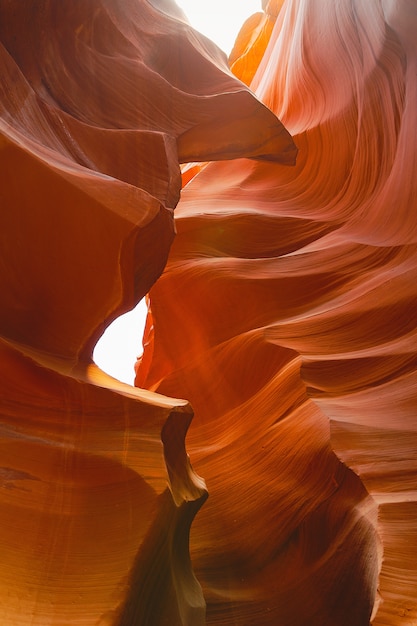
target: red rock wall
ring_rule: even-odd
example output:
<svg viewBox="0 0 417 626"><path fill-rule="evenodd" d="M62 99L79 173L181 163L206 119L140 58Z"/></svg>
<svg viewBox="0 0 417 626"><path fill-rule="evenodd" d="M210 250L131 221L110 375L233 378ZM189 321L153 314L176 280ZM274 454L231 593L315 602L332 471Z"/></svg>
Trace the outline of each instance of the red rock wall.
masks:
<svg viewBox="0 0 417 626"><path fill-rule="evenodd" d="M106 326L145 295L163 270L174 233L173 211L181 189L180 161L234 158L236 154L293 163L297 151L285 127L228 70L226 58L212 43L192 31L175 5L167 2L165 12L145 0L33 1L12 3L0 0L0 179L0 287L2 295L0 318L0 506L1 512L0 623L5 626L132 625L197 625L205 623L205 600L191 567L188 544L190 524L207 495L205 484L192 470L183 443L193 412L188 402L123 385L101 372L91 361L93 347Z"/></svg>
<svg viewBox="0 0 417 626"><path fill-rule="evenodd" d="M0 548L0 623L9 626L183 626L222 625L344 626L413 624L417 620L415 379L416 99L416 17L412 2L352 1L312 3L272 0L244 28L233 51L233 71L256 92L258 99L229 71L224 54L190 27L171 0L29 0L15 3L0 0L0 240L2 306L0 316ZM150 311L136 388L117 383L92 364L91 351L104 328L150 290ZM188 170L180 204L180 163L225 161Z"/></svg>
<svg viewBox="0 0 417 626"><path fill-rule="evenodd" d="M137 382L156 391L188 398L196 412L186 443L196 470L205 478L210 496L192 526L192 559L208 603L208 624L260 624L348 626L414 624L417 620L417 502L416 363L417 279L416 41L417 19L413 2L345 2L286 2L277 17L278 2L245 24L232 57L234 70L285 123L299 149L296 168L245 160L207 165L185 188L175 214L177 232L166 269L150 293L153 324L152 356L143 370L139 364Z"/></svg>

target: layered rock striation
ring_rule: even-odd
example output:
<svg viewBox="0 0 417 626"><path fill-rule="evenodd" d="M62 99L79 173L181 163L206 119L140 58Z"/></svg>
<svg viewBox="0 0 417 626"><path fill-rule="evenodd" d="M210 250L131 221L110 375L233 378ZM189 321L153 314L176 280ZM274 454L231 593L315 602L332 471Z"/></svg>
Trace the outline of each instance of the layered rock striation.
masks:
<svg viewBox="0 0 417 626"><path fill-rule="evenodd" d="M137 384L158 392L188 398L196 413L186 439L195 469L205 478L211 496L192 526L191 556L207 601L207 624L349 626L414 624L417 619L417 490L416 380L417 272L416 42L417 16L413 2L343 0L325 2L272 2L245 24L232 55L233 69L286 125L299 149L296 167L244 160L206 165L184 189L175 215L177 234L163 275L150 291L150 316L144 358L138 365Z"/></svg>
<svg viewBox="0 0 417 626"><path fill-rule="evenodd" d="M412 0L351 0L312 2L269 0L243 27L230 59L233 75L222 52L192 29L171 0L19 1L0 0L0 159L0 249L2 306L0 316L0 509L0 622L12 626L191 626L236 624L240 626L410 626L417 621L416 278L416 207L417 17ZM114 317L132 308L147 293L149 304L143 356L137 364L136 389L108 377L92 361L92 348Z"/></svg>
<svg viewBox="0 0 417 626"><path fill-rule="evenodd" d="M140 301L162 272L175 231L173 213L181 188L180 162L244 156L293 163L297 151L285 127L228 69L226 58L212 43L192 30L175 4L130 0L63 1L41 0L18 2L0 1L0 178L0 287L3 299L0 314L1 515L0 622L6 626L130 625L196 625L205 623L205 601L189 561L188 538L191 522L207 495L204 481L192 471L183 441L193 414L187 401L128 387L102 373L92 362L92 349L108 323Z"/></svg>

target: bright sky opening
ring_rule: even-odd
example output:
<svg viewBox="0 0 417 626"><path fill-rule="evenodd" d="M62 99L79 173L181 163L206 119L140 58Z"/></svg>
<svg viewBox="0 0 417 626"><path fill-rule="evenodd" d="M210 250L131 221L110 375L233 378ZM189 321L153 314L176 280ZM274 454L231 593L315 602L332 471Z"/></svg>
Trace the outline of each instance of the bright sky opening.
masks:
<svg viewBox="0 0 417 626"><path fill-rule="evenodd" d="M215 42L226 54L230 54L236 37L242 25L247 18L254 13L262 10L262 5L261 0L177 0L177 4L182 8L192 26Z"/></svg>
<svg viewBox="0 0 417 626"><path fill-rule="evenodd" d="M134 365L137 357L142 354L142 340L146 315L146 307L145 302L141 301L134 310L122 316L110 325L101 338L95 348L93 356L95 363L108 374L121 381L132 385L134 381ZM192 26L216 43L228 56L231 51L236 37L245 20L252 14L261 10L261 0L177 0L177 4L182 8Z"/></svg>

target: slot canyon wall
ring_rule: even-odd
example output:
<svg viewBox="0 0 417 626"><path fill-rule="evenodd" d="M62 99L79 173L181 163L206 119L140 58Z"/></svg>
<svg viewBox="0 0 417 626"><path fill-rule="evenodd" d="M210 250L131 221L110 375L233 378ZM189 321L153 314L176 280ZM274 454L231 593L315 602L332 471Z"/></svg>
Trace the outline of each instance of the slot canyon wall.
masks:
<svg viewBox="0 0 417 626"><path fill-rule="evenodd" d="M417 165L416 161L417 65L417 12L413 0L270 1L243 25L230 59L191 27L172 0L0 0L0 172L1 353L0 430L0 623L9 626L277 626L414 626L417 622L417 397ZM142 357L137 361L135 388L106 376L92 361L92 349L105 328L147 294L149 309Z"/></svg>

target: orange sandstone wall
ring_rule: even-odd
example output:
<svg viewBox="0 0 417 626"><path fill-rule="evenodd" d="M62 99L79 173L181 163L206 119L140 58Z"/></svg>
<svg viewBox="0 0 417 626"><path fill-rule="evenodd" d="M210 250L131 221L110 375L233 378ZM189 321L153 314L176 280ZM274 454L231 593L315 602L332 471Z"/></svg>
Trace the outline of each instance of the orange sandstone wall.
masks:
<svg viewBox="0 0 417 626"><path fill-rule="evenodd" d="M221 51L192 30L172 0L30 0L19 2L0 1L0 199L1 310L0 317L0 546L0 623L10 626L198 626L209 625L269 626L412 626L417 619L416 395L416 57L417 20L412 0L270 1L244 26L231 58L234 78ZM91 361L92 348L106 326L151 290L144 357L137 365L137 389L122 384L102 373ZM224 161L190 169L180 203L181 163Z"/></svg>
<svg viewBox="0 0 417 626"><path fill-rule="evenodd" d="M296 168L245 159L208 165L186 185L174 216L177 232L165 271L150 292L152 328L145 337L145 354L137 369L137 384L161 393L187 398L196 412L186 440L195 469L205 478L210 496L192 525L191 557L207 603L207 624L306 626L392 626L417 623L417 396L417 269L416 48L417 16L413 2L344 0L315 2L291 1L267 3L265 15L258 14L246 22L232 54L233 69L278 116L292 134L299 151Z"/></svg>
<svg viewBox="0 0 417 626"><path fill-rule="evenodd" d="M293 164L297 151L288 132L274 115L229 71L225 56L210 42L192 30L174 3L139 0L30 0L23 2L0 1L0 289L2 295L0 313L0 623L5 626L138 625L198 626L205 623L205 600L190 563L188 538L191 522L207 495L204 481L192 471L183 443L193 412L188 402L124 385L102 373L91 361L93 347L106 326L119 314L133 307L147 292L163 270L175 230L173 212L181 190L180 162L248 156Z"/></svg>

